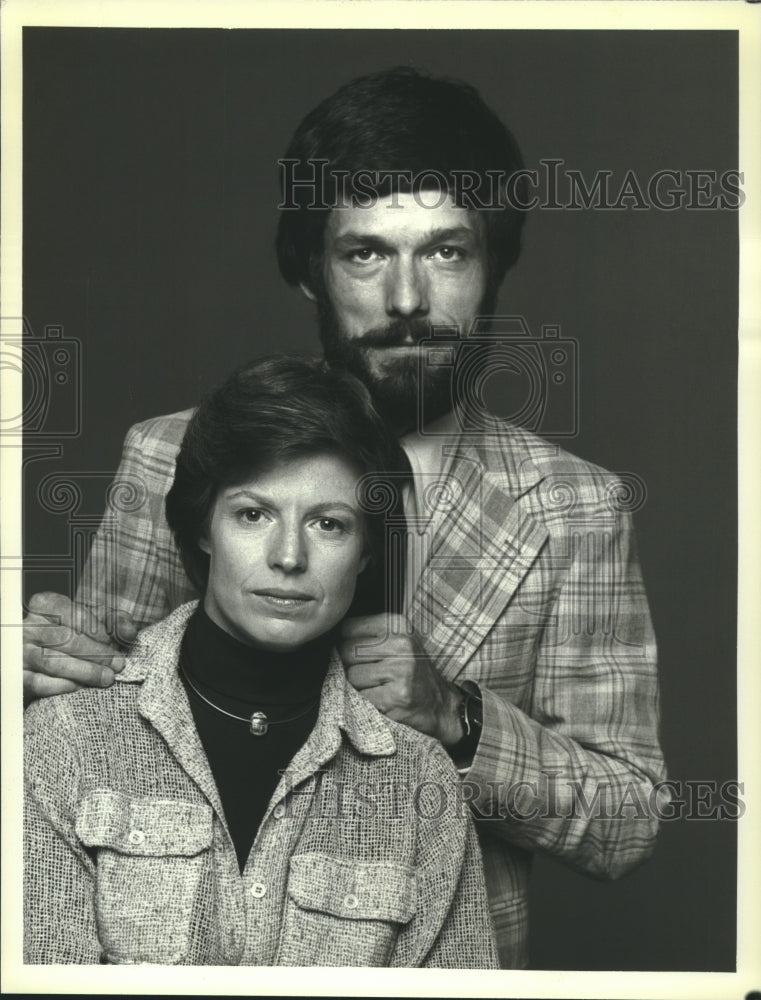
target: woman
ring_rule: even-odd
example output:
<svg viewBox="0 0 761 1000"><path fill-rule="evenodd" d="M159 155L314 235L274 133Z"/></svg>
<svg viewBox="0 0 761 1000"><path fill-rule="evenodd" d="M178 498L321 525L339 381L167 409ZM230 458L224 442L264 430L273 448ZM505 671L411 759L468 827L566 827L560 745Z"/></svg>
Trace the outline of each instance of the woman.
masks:
<svg viewBox="0 0 761 1000"><path fill-rule="evenodd" d="M187 570L203 597L142 632L121 675L110 690L89 690L31 705L25 724L25 952L26 962L497 967L478 847L453 766L438 743L382 715L349 685L333 648L333 632L353 603L358 577L369 601L374 588L367 579L382 547L383 523L358 502L358 481L369 473L397 470L400 450L372 408L366 389L352 377L305 360L270 357L242 369L201 403L185 433L165 511Z"/></svg>

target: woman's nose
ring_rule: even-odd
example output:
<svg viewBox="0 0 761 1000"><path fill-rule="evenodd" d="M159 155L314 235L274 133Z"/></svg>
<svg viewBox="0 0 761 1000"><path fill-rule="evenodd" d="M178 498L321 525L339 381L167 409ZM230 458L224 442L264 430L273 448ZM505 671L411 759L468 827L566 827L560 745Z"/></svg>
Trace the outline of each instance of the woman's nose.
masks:
<svg viewBox="0 0 761 1000"><path fill-rule="evenodd" d="M306 548L300 526L282 524L274 534L269 552L269 562L270 568L277 568L289 573L302 572L307 568L307 557Z"/></svg>
<svg viewBox="0 0 761 1000"><path fill-rule="evenodd" d="M424 315L429 311L427 280L421 264L415 260L398 258L388 271L386 291L386 310L389 315L405 316Z"/></svg>

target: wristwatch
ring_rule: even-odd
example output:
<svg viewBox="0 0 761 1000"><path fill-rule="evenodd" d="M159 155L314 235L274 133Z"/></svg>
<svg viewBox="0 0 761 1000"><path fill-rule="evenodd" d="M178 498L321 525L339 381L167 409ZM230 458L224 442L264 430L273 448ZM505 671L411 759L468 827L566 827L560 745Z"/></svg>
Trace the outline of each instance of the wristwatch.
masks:
<svg viewBox="0 0 761 1000"><path fill-rule="evenodd" d="M466 681L467 686L458 686L463 695L458 707L458 712L463 731L463 736L455 745L449 748L449 755L457 766L461 768L470 766L477 750L483 726L483 702L477 687Z"/></svg>

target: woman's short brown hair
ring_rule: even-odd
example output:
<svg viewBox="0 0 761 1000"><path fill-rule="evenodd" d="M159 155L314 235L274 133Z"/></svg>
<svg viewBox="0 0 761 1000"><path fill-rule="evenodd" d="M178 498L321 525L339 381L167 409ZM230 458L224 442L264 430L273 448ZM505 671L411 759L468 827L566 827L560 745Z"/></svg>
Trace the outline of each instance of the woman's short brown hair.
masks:
<svg viewBox="0 0 761 1000"><path fill-rule="evenodd" d="M356 468L359 476L397 472L405 466L400 446L373 407L369 392L359 380L345 372L331 368L323 361L274 354L243 365L201 401L187 428L176 461L175 479L166 499L166 516L191 582L201 591L205 590L209 569L209 556L199 547L199 540L207 533L214 502L220 489L240 483L280 463L300 457L324 453L338 455ZM382 515L365 511L369 552L377 565L381 559L384 529Z"/></svg>

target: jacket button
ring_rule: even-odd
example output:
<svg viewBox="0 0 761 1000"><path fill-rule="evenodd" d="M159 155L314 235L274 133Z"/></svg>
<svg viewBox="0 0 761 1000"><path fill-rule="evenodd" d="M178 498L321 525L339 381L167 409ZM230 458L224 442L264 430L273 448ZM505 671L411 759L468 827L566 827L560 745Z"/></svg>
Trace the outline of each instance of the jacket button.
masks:
<svg viewBox="0 0 761 1000"><path fill-rule="evenodd" d="M277 820L285 816L285 806L281 803L274 807L273 811L273 815Z"/></svg>
<svg viewBox="0 0 761 1000"><path fill-rule="evenodd" d="M359 901L356 895L352 894L348 894L344 899L344 904L347 909L356 909L359 904Z"/></svg>
<svg viewBox="0 0 761 1000"><path fill-rule="evenodd" d="M129 843L133 845L142 845L145 840L145 833L141 830L136 829L129 832L128 839Z"/></svg>
<svg viewBox="0 0 761 1000"><path fill-rule="evenodd" d="M254 898L261 898L265 896L266 892L266 887L263 883L259 882L254 882L251 887L250 892Z"/></svg>

